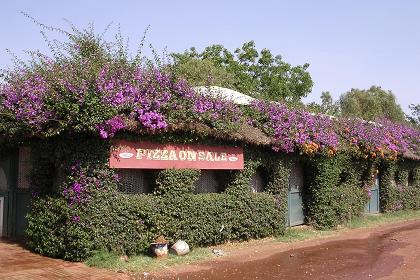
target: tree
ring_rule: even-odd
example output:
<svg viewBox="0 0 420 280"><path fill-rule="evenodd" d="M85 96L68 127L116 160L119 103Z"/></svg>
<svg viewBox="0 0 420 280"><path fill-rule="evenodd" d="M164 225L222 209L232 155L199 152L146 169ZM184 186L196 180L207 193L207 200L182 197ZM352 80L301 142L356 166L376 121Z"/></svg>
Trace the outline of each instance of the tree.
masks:
<svg viewBox="0 0 420 280"><path fill-rule="evenodd" d="M203 52L198 53L194 47L182 53L173 53L172 57L174 61L174 71L181 75L194 84L200 83L204 85L208 83L207 75L209 71L204 67L195 69L198 71L203 71L202 74L194 74L190 71L186 71L185 68L192 69L192 65L198 61L212 62L214 67L212 71L221 76L214 77L213 85L221 85L222 82L229 84L231 79L228 75L224 81L221 77L224 71L233 77L231 88L258 98L273 101L281 101L291 103L299 103L301 98L305 97L311 92L313 84L310 74L307 72L308 64L293 66L283 61L280 55L274 56L269 49L262 49L259 53L253 40L243 44L241 48L237 48L233 53L221 45L212 45L205 48Z"/></svg>
<svg viewBox="0 0 420 280"><path fill-rule="evenodd" d="M373 86L366 90L352 89L341 96L339 102L341 115L347 117L358 117L367 120L373 121L379 118L386 118L393 121L400 122L405 121L405 116L401 108L401 106L396 103L396 99L392 91L387 91L378 86Z"/></svg>
<svg viewBox="0 0 420 280"><path fill-rule="evenodd" d="M312 102L306 105L306 109L314 113L319 113L328 115L337 116L339 115L339 107L338 103L333 101L331 94L329 91L325 91L321 93L321 104L315 103L317 102Z"/></svg>
<svg viewBox="0 0 420 280"><path fill-rule="evenodd" d="M414 125L420 128L420 104L414 105L416 104L412 104L408 107L412 110L411 115L408 115L406 116L409 121Z"/></svg>
<svg viewBox="0 0 420 280"><path fill-rule="evenodd" d="M176 78L180 78L182 77L186 78L191 86L195 86L212 85L230 88L234 87L234 76L223 68L215 65L214 62L208 59L200 59L192 57L181 57L173 66L173 72Z"/></svg>

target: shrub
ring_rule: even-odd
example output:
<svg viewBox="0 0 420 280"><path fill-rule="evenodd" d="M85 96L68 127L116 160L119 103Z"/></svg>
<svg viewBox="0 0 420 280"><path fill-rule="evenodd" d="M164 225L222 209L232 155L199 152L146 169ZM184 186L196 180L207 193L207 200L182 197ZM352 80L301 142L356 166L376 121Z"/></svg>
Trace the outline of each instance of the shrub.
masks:
<svg viewBox="0 0 420 280"><path fill-rule="evenodd" d="M66 223L70 217L70 212L66 202L63 197L43 197L33 198L31 205L31 212L27 215L28 225L26 232L27 238L27 246L34 251L43 255L60 258L64 257L66 242L65 244Z"/></svg>
<svg viewBox="0 0 420 280"><path fill-rule="evenodd" d="M273 196L262 193L255 194L250 193L241 197L228 194L202 194L198 195L188 194L177 196L131 195L119 194L104 202L96 201L90 206L78 212L78 219L71 215L64 198L56 199L50 197L38 198L33 204L37 206L29 216L30 223L27 231L30 248L37 252L45 255L78 261L83 260L97 250L103 250L130 255L146 252L150 244L157 236L162 235L172 243L179 239L186 240L191 247L202 245L218 244L231 240L246 240L280 234L284 229L284 218L276 206ZM50 201L54 201L55 205L51 205ZM42 215L35 211L42 211Z"/></svg>
<svg viewBox="0 0 420 280"><path fill-rule="evenodd" d="M363 187L366 182L366 170L369 170L368 162L362 162L344 155L338 155L334 157L314 157L306 161L306 181L307 183L305 196L307 211L307 217L310 223L317 228L331 228L349 220L354 217L360 216L368 199L366 192Z"/></svg>
<svg viewBox="0 0 420 280"><path fill-rule="evenodd" d="M174 196L188 193L192 193L194 190L194 184L199 178L200 174L200 170L186 169L166 169L159 172L156 181L156 189L154 193L162 195L166 194L169 195L174 195Z"/></svg>
<svg viewBox="0 0 420 280"><path fill-rule="evenodd" d="M187 195L171 198L165 197L160 199L159 203L160 207L155 222L161 233L168 239L173 242L179 239L184 239L192 246L215 244L223 243L229 240L247 240L253 238L260 238L280 233L284 228L282 213L277 209L274 198L268 194L246 194L240 197L229 194L216 194L211 194ZM158 221L163 218L165 221Z"/></svg>
<svg viewBox="0 0 420 280"><path fill-rule="evenodd" d="M380 182L380 187L381 193L380 197L381 207L384 212L391 212L403 209L420 209L420 169L418 165L415 161L407 160L400 160L402 161L395 162L387 161L382 163L382 174Z"/></svg>
<svg viewBox="0 0 420 280"><path fill-rule="evenodd" d="M299 157L274 154L267 150L245 147L245 169L231 172L227 179L226 190L222 193L193 194L194 186L200 175L200 171L187 169L181 170L170 169L157 172L155 193L151 195L128 195L117 192L118 184L114 171L107 166L106 156L109 152L109 145L95 145L96 141L71 139L67 140L38 142L40 148L36 152L43 153L45 159L58 159L70 167L65 182L56 192L56 196L46 195L35 198L32 205L27 232L29 247L40 254L72 260L84 260L96 250L131 255L145 252L154 239L162 234L170 243L180 239L186 240L191 247L221 243L231 240L244 240L282 234L286 226L287 200L290 170L293 162L304 162L305 182L304 201L307 220L317 228L331 228L360 215L368 198L367 186L371 185L371 173L377 168L379 160L364 160L340 153L334 157L326 156ZM381 167L381 203L386 211L394 211L396 204L408 209L418 208L420 204L419 169L415 162L406 161L396 164L387 160ZM265 193L252 193L251 188L251 178L255 171L262 166L267 172L267 185ZM44 174L55 171L50 164L44 164L35 171ZM67 150L69 142L84 144ZM402 192L397 190L398 185L404 185ZM396 178L397 184L387 184ZM80 163L70 164L80 159ZM407 184L409 176L411 185Z"/></svg>

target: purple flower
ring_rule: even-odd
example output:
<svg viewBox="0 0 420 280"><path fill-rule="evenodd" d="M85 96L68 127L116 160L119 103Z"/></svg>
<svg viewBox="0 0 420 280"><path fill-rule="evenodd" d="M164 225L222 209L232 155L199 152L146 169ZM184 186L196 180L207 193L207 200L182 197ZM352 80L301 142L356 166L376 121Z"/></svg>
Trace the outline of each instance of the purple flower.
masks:
<svg viewBox="0 0 420 280"><path fill-rule="evenodd" d="M122 117L120 116L116 116L106 121L102 124L97 126L97 128L99 132L99 134L102 139L106 139L115 135L115 133L125 128L126 126L124 121Z"/></svg>
<svg viewBox="0 0 420 280"><path fill-rule="evenodd" d="M163 129L167 127L167 123L164 118L164 116L160 114L155 111L144 112L143 110L138 110L138 114L139 114L138 118L142 125L147 128L153 130L159 129Z"/></svg>
<svg viewBox="0 0 420 280"><path fill-rule="evenodd" d="M99 129L99 134L102 139L107 139L108 137L108 133L102 128Z"/></svg>
<svg viewBox="0 0 420 280"><path fill-rule="evenodd" d="M76 215L75 215L71 217L71 221L75 223L79 223L81 220L80 216Z"/></svg>
<svg viewBox="0 0 420 280"><path fill-rule="evenodd" d="M80 183L74 182L76 183L73 183L72 187L73 191L77 194L81 193L82 187Z"/></svg>

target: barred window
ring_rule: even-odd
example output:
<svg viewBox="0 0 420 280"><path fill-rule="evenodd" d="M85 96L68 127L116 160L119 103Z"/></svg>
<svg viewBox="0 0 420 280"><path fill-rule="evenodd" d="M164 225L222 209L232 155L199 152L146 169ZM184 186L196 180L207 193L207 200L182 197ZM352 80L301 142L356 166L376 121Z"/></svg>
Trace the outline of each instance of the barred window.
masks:
<svg viewBox="0 0 420 280"><path fill-rule="evenodd" d="M414 186L414 180L415 182L414 177L414 170L410 170L409 174L408 175L408 186Z"/></svg>
<svg viewBox="0 0 420 280"><path fill-rule="evenodd" d="M298 163L296 163L291 166L291 171L289 179L289 184L291 188L299 188L303 186L304 184L304 175L302 166Z"/></svg>
<svg viewBox="0 0 420 280"><path fill-rule="evenodd" d="M201 174L200 177L195 184L195 193L217 193L222 191L222 189L223 179L225 175L224 171L216 170L201 170Z"/></svg>
<svg viewBox="0 0 420 280"><path fill-rule="evenodd" d="M138 169L118 169L117 172L120 181L119 185L120 191L130 194L149 193L153 192L151 181L151 175L152 171L148 170Z"/></svg>
<svg viewBox="0 0 420 280"><path fill-rule="evenodd" d="M251 188L253 192L262 192L265 190L267 183L267 177L266 173L262 168L258 168L252 176L251 179Z"/></svg>
<svg viewBox="0 0 420 280"><path fill-rule="evenodd" d="M5 168L6 162L6 160L2 159L0 159L0 191L6 191L8 189L8 185Z"/></svg>
<svg viewBox="0 0 420 280"><path fill-rule="evenodd" d="M52 184L53 190L58 190L61 185L66 181L66 175L63 167L61 166L55 168L55 174L54 172L53 182Z"/></svg>
<svg viewBox="0 0 420 280"><path fill-rule="evenodd" d="M18 188L21 189L29 189L30 185L30 175L32 170L31 153L30 155L31 152L29 147L20 147L19 150L18 171Z"/></svg>

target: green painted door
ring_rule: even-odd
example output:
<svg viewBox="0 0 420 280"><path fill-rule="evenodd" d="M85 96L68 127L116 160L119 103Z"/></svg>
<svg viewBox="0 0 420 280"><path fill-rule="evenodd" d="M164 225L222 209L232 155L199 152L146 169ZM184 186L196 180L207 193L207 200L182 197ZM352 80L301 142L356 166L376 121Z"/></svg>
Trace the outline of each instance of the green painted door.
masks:
<svg viewBox="0 0 420 280"><path fill-rule="evenodd" d="M1 214L0 221L0 236L12 236L13 220L13 201L14 199L13 190L16 184L16 168L15 152L11 151L8 155L3 153L0 157L0 216Z"/></svg>
<svg viewBox="0 0 420 280"><path fill-rule="evenodd" d="M368 202L366 203L365 208L365 213L372 213L372 214L381 212L380 211L379 198L379 179L380 178L376 177L373 185L370 190L370 198Z"/></svg>
<svg viewBox="0 0 420 280"><path fill-rule="evenodd" d="M8 162L5 157L1 157L3 158L0 158L0 237L2 236L6 236L7 230L7 207L8 199L7 192L9 188L8 187Z"/></svg>
<svg viewBox="0 0 420 280"><path fill-rule="evenodd" d="M291 169L291 173L289 179L288 207L288 213L287 222L288 226L293 226L300 225L305 223L304 209L303 204L303 189L304 185L303 172L301 165L297 164L293 164Z"/></svg>
<svg viewBox="0 0 420 280"><path fill-rule="evenodd" d="M30 172L30 167L28 158L24 153L25 151L20 149L19 151L15 150L11 150L6 156L4 153L0 159L0 221L0 236L15 237L23 237L27 226L26 214L29 212L30 198L28 175ZM27 149L25 154L28 154Z"/></svg>
<svg viewBox="0 0 420 280"><path fill-rule="evenodd" d="M24 237L27 225L27 221L26 216L29 211L30 201L30 175L32 168L32 164L30 154L32 153L28 147L21 147L18 152L17 169L18 170L16 187L14 190L14 205L13 209L14 213L13 231L12 232L13 236L18 237Z"/></svg>

